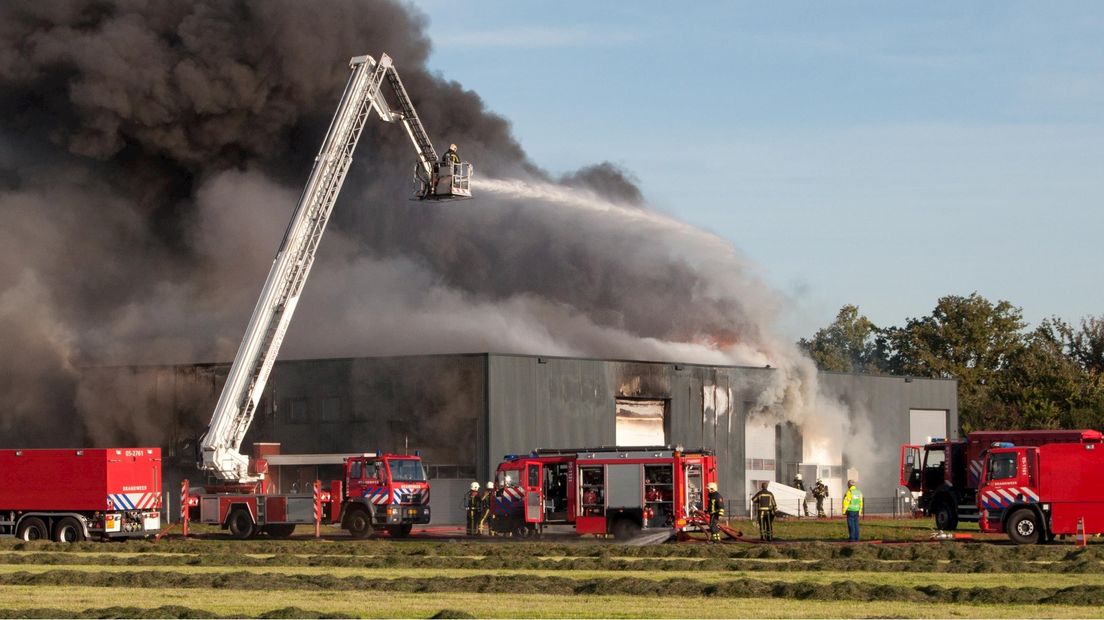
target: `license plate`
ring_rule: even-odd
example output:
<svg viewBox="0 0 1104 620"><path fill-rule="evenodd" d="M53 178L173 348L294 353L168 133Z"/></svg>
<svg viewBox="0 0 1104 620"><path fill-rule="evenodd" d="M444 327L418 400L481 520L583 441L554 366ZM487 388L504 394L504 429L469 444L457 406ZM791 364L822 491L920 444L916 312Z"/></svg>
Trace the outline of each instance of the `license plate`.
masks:
<svg viewBox="0 0 1104 620"><path fill-rule="evenodd" d="M105 516L105 532L119 532L121 529L121 516L117 514L109 514Z"/></svg>

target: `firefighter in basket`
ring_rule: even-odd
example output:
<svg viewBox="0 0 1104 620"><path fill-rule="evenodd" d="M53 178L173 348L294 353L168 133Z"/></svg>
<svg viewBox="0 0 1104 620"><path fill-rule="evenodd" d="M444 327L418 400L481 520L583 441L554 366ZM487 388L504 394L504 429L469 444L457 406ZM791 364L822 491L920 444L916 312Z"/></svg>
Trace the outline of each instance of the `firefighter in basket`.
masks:
<svg viewBox="0 0 1104 620"><path fill-rule="evenodd" d="M465 495L464 502L466 512L467 536L478 536L482 502L479 491L480 486L478 482L472 482L470 486L470 491Z"/></svg>
<svg viewBox="0 0 1104 620"><path fill-rule="evenodd" d="M760 532L760 539L764 541L769 541L773 540L773 522L777 506L774 495L768 490L768 482L762 482L760 489L757 493L752 496L751 503L752 508L755 512Z"/></svg>
<svg viewBox="0 0 1104 620"><path fill-rule="evenodd" d="M720 541L720 522L725 516L725 500L718 490L718 485L714 481L707 484L707 506L709 517L710 542L715 543Z"/></svg>

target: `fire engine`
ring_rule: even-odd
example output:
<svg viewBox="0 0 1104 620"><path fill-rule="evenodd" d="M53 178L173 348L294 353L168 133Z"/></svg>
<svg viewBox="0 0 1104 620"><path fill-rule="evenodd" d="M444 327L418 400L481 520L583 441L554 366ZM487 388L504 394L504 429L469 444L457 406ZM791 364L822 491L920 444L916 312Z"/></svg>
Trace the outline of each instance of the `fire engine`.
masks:
<svg viewBox="0 0 1104 620"><path fill-rule="evenodd" d="M159 448L113 448L109 449L0 449L0 535L15 536L24 540L52 539L59 542L76 542L91 538L105 539L148 536L157 533L161 526L161 453Z"/></svg>
<svg viewBox="0 0 1104 620"><path fill-rule="evenodd" d="M471 165L452 158L441 162L390 57L383 53L378 61L367 54L350 59L351 74L304 189L269 272L201 444L200 469L218 479L198 501L201 521L218 523L242 539L262 530L274 536L289 534L301 515L298 498L274 496L266 492L264 461L248 459L240 450L314 261L317 249L343 184L364 125L373 111L385 122L400 122L413 144L418 160L415 169L416 199L438 201L470 198ZM429 522L429 495L420 461L416 456L385 455L352 459L345 464L345 494L340 491L341 480L329 485L329 522L340 522L356 535L366 535L372 525L386 523L394 536L409 533L411 524ZM418 472L413 479L396 477L396 468ZM385 84L399 106L394 109L385 94ZM381 471L390 477L384 484Z"/></svg>
<svg viewBox="0 0 1104 620"><path fill-rule="evenodd" d="M941 530L956 530L959 521L977 521L979 517L977 493L983 467L985 451L998 443L1009 443L1019 446L1037 446L1054 443L1100 443L1104 437L1100 432L1091 430L1042 430L1038 431L982 431L969 433L965 439L955 440L936 439L924 445L902 445L900 456L899 483L918 495L918 506L924 514L934 516L935 526Z"/></svg>
<svg viewBox="0 0 1104 620"><path fill-rule="evenodd" d="M316 523L316 504L319 511L318 520L327 524L338 524L356 538L364 538L376 531L386 530L393 538L407 537L415 524L425 524L430 522L429 487L419 455L410 455L366 453L344 459L342 480L330 481L317 499L314 492L284 494L227 492L193 494L190 518L198 522L224 526L235 538L246 539L262 532L274 538L285 538L291 535L297 525Z"/></svg>
<svg viewBox="0 0 1104 620"><path fill-rule="evenodd" d="M580 534L611 534L620 539L631 538L644 529L664 528L680 531L697 527L704 509L704 490L709 483L718 481L713 451L669 447L605 447L582 449L540 449L526 456L508 455L497 468L495 497L491 505L491 527L495 532L526 536L540 532L545 525L570 525Z"/></svg>
<svg viewBox="0 0 1104 620"><path fill-rule="evenodd" d="M1099 440L1080 443L1057 443L1035 446L998 446L989 450L984 464L978 498L980 513L979 525L982 532L1004 532L1017 544L1043 543L1059 535L1090 535L1104 533L1104 445Z"/></svg>

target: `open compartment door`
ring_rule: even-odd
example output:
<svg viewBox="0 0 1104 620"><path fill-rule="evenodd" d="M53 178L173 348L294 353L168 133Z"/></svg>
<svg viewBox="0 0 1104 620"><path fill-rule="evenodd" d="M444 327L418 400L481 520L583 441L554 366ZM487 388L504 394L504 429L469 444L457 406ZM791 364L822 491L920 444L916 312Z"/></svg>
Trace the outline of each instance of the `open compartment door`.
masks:
<svg viewBox="0 0 1104 620"><path fill-rule="evenodd" d="M922 466L920 460L920 451L921 447L917 445L902 445L900 450L899 473L899 484L914 492L920 492L922 485Z"/></svg>
<svg viewBox="0 0 1104 620"><path fill-rule="evenodd" d="M538 463L529 463L526 468L524 485L525 491L525 523L542 523L544 514L542 494L543 482L542 466Z"/></svg>

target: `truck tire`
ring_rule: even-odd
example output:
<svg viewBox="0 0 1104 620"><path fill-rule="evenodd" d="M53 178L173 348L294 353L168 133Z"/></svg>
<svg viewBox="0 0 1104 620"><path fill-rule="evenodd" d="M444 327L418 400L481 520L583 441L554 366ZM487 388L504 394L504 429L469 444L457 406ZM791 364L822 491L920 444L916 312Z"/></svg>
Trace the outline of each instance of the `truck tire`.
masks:
<svg viewBox="0 0 1104 620"><path fill-rule="evenodd" d="M233 537L242 540L253 537L256 533L256 527L250 514L247 509L241 508L233 509L228 518L228 529Z"/></svg>
<svg viewBox="0 0 1104 620"><path fill-rule="evenodd" d="M362 539L369 537L372 532L371 516L367 510L358 507L350 510L346 518L346 527L353 538Z"/></svg>
<svg viewBox="0 0 1104 620"><path fill-rule="evenodd" d="M1015 543L1020 545L1029 544L1038 544L1042 539L1042 535L1037 516L1032 510L1026 508L1022 508L1012 513L1006 523L1005 528L1010 539Z"/></svg>
<svg viewBox="0 0 1104 620"><path fill-rule="evenodd" d="M19 527L17 537L25 541L43 540L49 538L49 533L45 524L40 518L31 517L24 520Z"/></svg>
<svg viewBox="0 0 1104 620"><path fill-rule="evenodd" d="M388 526L388 531L391 538L407 538L412 530L412 524L401 524L397 525Z"/></svg>
<svg viewBox="0 0 1104 620"><path fill-rule="evenodd" d="M56 525L54 531L54 541L61 543L81 542L85 540L84 531L82 526L78 520L72 517L63 517Z"/></svg>
<svg viewBox="0 0 1104 620"><path fill-rule="evenodd" d="M952 531L956 529L958 524L957 511L953 503L947 500L939 501L932 512L935 519L935 523L936 529L946 531Z"/></svg>
<svg viewBox="0 0 1104 620"><path fill-rule="evenodd" d="M293 524L270 524L266 525L261 529L264 533L273 538L280 539L285 539L290 537L293 533L297 525L292 523Z"/></svg>
<svg viewBox="0 0 1104 620"><path fill-rule="evenodd" d="M623 541L630 540L638 535L641 529L639 524L632 519L623 518L615 520L611 529L615 539Z"/></svg>

